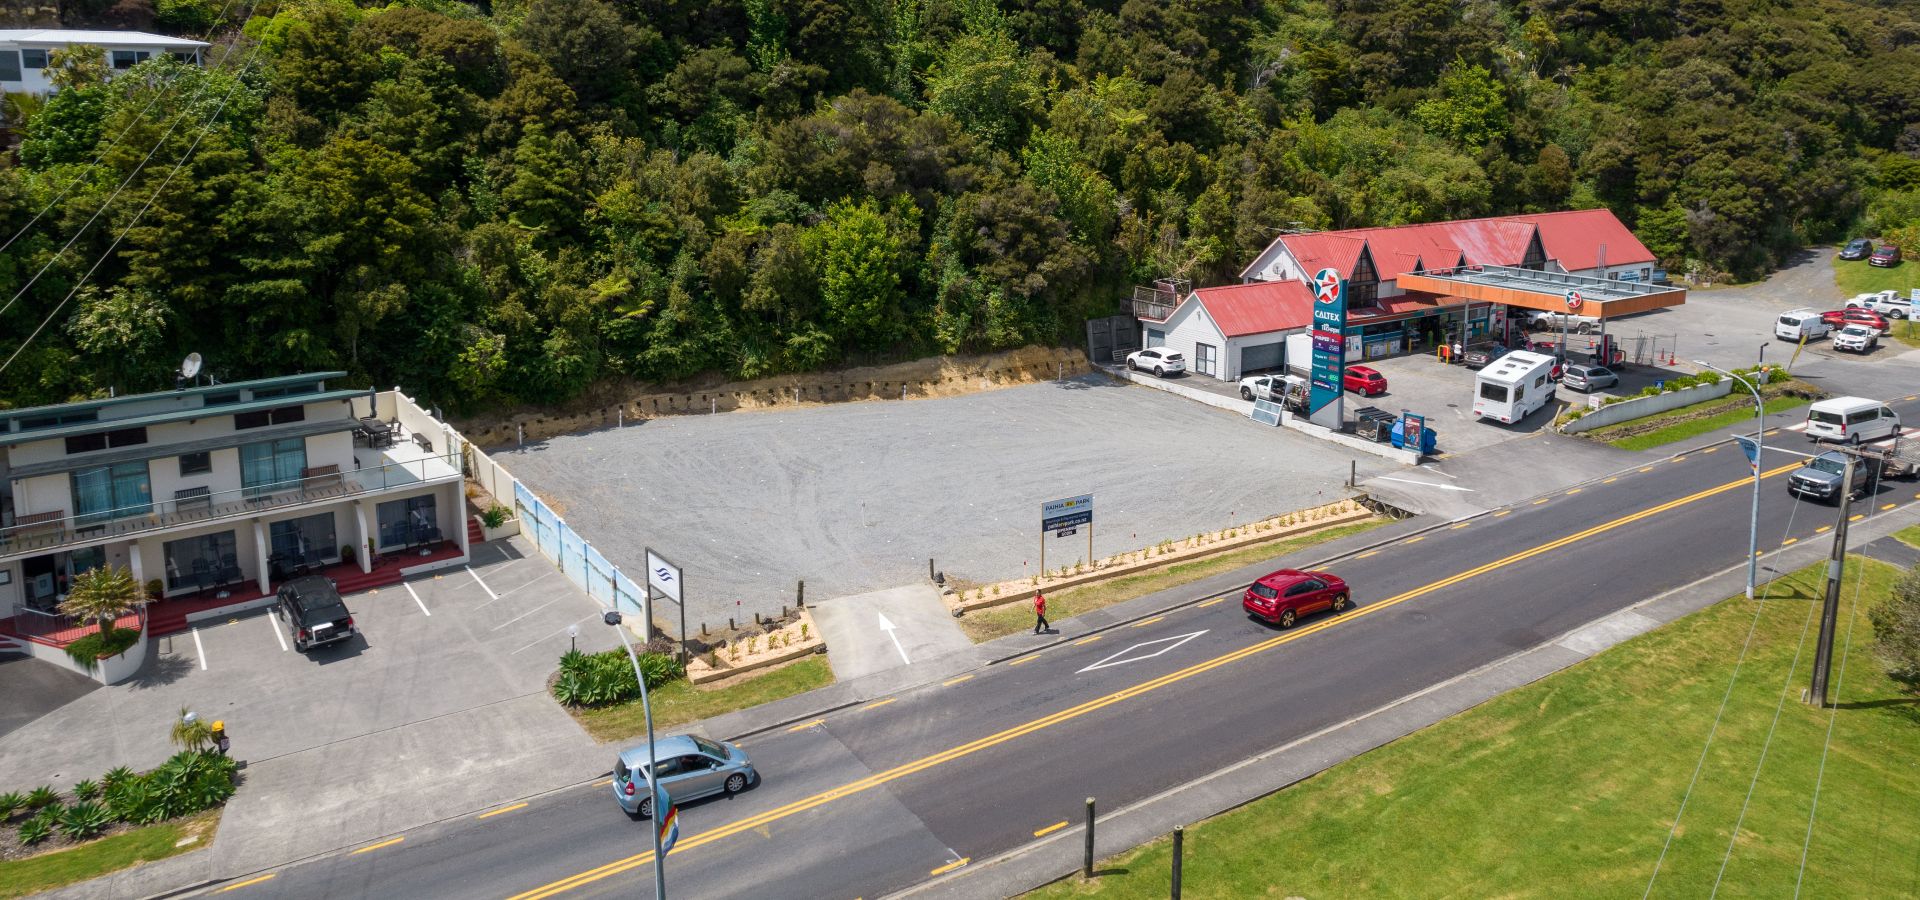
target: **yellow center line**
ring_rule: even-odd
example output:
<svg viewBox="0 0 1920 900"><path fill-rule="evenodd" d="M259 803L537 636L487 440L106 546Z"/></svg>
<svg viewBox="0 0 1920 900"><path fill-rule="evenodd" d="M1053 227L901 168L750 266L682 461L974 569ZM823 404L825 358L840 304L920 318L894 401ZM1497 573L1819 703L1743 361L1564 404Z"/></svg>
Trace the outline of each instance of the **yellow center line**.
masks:
<svg viewBox="0 0 1920 900"><path fill-rule="evenodd" d="M1198 608L1203 608L1223 602L1229 598L1223 596L1198 604Z"/></svg>
<svg viewBox="0 0 1920 900"><path fill-rule="evenodd" d="M1137 628L1142 627L1156 623L1165 618L1164 616L1157 616L1134 623L1129 627Z"/></svg>
<svg viewBox="0 0 1920 900"><path fill-rule="evenodd" d="M1069 823L1064 820L1037 830L1032 833L1036 837L1040 837L1058 830L1065 828Z"/></svg>
<svg viewBox="0 0 1920 900"><path fill-rule="evenodd" d="M509 806L494 810L478 815L476 819L483 819L511 812L527 807L529 802L521 802Z"/></svg>
<svg viewBox="0 0 1920 900"><path fill-rule="evenodd" d="M1035 654L1014 661L1008 664L1011 666L1016 666L1028 663L1034 661L1039 658L1039 654Z"/></svg>
<svg viewBox="0 0 1920 900"><path fill-rule="evenodd" d="M1907 401L1912 401L1916 399L1920 399L1920 395L1909 395L1903 398L1903 399Z"/></svg>
<svg viewBox="0 0 1920 900"><path fill-rule="evenodd" d="M970 857L966 857L931 870L930 875L939 875L948 872L966 865L970 862Z"/></svg>
<svg viewBox="0 0 1920 900"><path fill-rule="evenodd" d="M942 683L942 686L951 686L973 679L976 675L969 674L960 676Z"/></svg>
<svg viewBox="0 0 1920 900"><path fill-rule="evenodd" d="M1491 572L1721 493L1750 486L1752 478L1741 478L1605 522L1364 606L1337 617L1326 619L1132 686L813 795L680 841L672 852L682 852L758 828L1078 718L1304 638L1329 628L1352 622ZM654 854L644 851L516 895L509 900L533 900L552 896L650 863ZM1785 473L1801 466L1797 461L1762 473L1763 478Z"/></svg>
<svg viewBox="0 0 1920 900"><path fill-rule="evenodd" d="M218 892L225 892L234 890L255 884L270 880L275 877L278 873L268 873L268 874L245 881L230 885L220 888Z"/></svg>
<svg viewBox="0 0 1920 900"><path fill-rule="evenodd" d="M1493 517L1499 517L1507 515L1511 513L1512 509L1504 509L1494 512Z"/></svg>
<svg viewBox="0 0 1920 900"><path fill-rule="evenodd" d="M351 851L350 855L355 855L368 852L401 843L405 840L404 836L393 838L383 842L356 849Z"/></svg>
<svg viewBox="0 0 1920 900"><path fill-rule="evenodd" d="M1770 429L1764 432L1764 436L1775 436L1779 433L1779 429Z"/></svg>
<svg viewBox="0 0 1920 900"><path fill-rule="evenodd" d="M1614 476L1603 480L1602 484L1609 484L1614 483L1618 481L1618 476Z"/></svg>
<svg viewBox="0 0 1920 900"><path fill-rule="evenodd" d="M1073 642L1072 646L1079 646L1091 643L1100 640L1102 636L1100 635L1095 635Z"/></svg>
<svg viewBox="0 0 1920 900"><path fill-rule="evenodd" d="M1364 559L1376 555L1381 551L1378 550L1371 550L1354 557L1357 559Z"/></svg>
<svg viewBox="0 0 1920 900"><path fill-rule="evenodd" d="M890 697L869 704L861 708L862 711L874 709L894 702L899 698L895 697Z"/></svg>
<svg viewBox="0 0 1920 900"><path fill-rule="evenodd" d="M815 726L824 724L824 719L817 719L793 726L786 730L790 733L801 731L809 729Z"/></svg>

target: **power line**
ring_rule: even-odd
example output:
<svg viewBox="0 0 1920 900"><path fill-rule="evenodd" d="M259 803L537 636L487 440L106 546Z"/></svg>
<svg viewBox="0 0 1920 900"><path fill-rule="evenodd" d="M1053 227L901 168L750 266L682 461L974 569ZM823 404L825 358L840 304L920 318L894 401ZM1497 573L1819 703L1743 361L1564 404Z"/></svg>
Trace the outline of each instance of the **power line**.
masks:
<svg viewBox="0 0 1920 900"><path fill-rule="evenodd" d="M1731 831L1728 844L1714 882L1710 897L1716 896L1731 858L1738 835L1764 767L1774 737L1802 655L1816 608L1809 603L1808 611L1792 662L1781 690L1774 715L1768 731L1742 806Z"/></svg>
<svg viewBox="0 0 1920 900"><path fill-rule="evenodd" d="M0 367L0 374L4 372L72 299L138 223L154 202L192 156L199 144L210 131L235 93L245 86L243 79L261 45L257 42L249 51L234 79L234 83L185 152L113 241L66 295Z"/></svg>
<svg viewBox="0 0 1920 900"><path fill-rule="evenodd" d="M59 193L44 206L26 223L4 242L0 244L0 252L4 251L25 234L78 184L86 179L83 172L69 180ZM125 128L108 143L88 165L88 169L96 166L144 119L145 115L160 98L161 92L155 91L144 106L134 115ZM208 41L219 28L219 24L232 4L232 0L226 0L214 19L216 23L200 36L202 41ZM167 83L175 83L179 80L177 75Z"/></svg>
<svg viewBox="0 0 1920 900"><path fill-rule="evenodd" d="M101 205L52 257L48 259L20 289L4 305L0 305L0 314L4 314L72 247L111 206L124 189L136 178L186 116L188 111L212 83L207 78L179 114L174 117L165 132L157 139L147 153ZM223 67L238 43L229 46L218 64ZM243 68L251 63L252 55L258 48L257 42L243 63Z"/></svg>

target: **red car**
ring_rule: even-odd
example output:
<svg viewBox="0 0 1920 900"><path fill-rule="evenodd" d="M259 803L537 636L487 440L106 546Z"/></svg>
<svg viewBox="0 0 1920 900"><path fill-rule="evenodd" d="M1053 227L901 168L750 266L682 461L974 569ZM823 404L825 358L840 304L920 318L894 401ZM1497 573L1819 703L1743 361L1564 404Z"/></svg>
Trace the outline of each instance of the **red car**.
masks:
<svg viewBox="0 0 1920 900"><path fill-rule="evenodd" d="M1836 329L1852 324L1860 324L1874 329L1883 334L1890 333L1891 325L1888 319L1878 312L1861 307L1854 307L1841 310L1828 311L1821 314L1823 320Z"/></svg>
<svg viewBox="0 0 1920 900"><path fill-rule="evenodd" d="M1339 613L1350 608L1350 593L1344 580L1330 573L1283 569L1269 574L1256 581L1243 595L1243 609L1254 617L1273 623L1284 629L1292 627L1300 616L1326 609Z"/></svg>
<svg viewBox="0 0 1920 900"><path fill-rule="evenodd" d="M1343 378L1343 386L1345 390L1355 392L1370 397L1385 393L1387 389L1387 382L1384 376L1376 370L1366 366L1355 365L1346 368Z"/></svg>

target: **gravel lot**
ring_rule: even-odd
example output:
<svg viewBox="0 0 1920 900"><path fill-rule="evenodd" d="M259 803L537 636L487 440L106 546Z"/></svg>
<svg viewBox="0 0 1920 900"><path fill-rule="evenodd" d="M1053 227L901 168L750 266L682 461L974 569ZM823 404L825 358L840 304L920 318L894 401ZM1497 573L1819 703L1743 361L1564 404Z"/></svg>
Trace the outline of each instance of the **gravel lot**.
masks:
<svg viewBox="0 0 1920 900"><path fill-rule="evenodd" d="M1043 501L1090 492L1096 496L1095 553L1100 556L1341 498L1350 453L1161 392L1116 384L1102 375L950 398L845 404L806 409L659 418L620 429L565 436L493 456L548 501L611 561L637 576L649 545L684 567L691 624L746 617L791 603L798 578L815 601L894 586L925 577L928 557L952 575L983 581L1017 576L1038 562L1038 507ZM1071 563L1087 552L1085 533L1048 542L1048 565ZM1359 457L1361 477L1391 467L1381 459Z"/></svg>

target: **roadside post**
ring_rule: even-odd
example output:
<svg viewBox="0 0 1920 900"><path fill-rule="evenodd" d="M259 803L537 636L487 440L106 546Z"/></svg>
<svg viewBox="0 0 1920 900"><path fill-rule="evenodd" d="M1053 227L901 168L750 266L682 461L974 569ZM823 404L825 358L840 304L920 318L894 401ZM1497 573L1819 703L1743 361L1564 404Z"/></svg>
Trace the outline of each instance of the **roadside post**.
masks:
<svg viewBox="0 0 1920 900"><path fill-rule="evenodd" d="M1834 636L1837 623L1837 611L1841 588L1851 503L1854 468L1858 460L1849 453L1840 488L1842 491L1830 557L1811 684L1811 703L1820 709L1826 706Z"/></svg>
<svg viewBox="0 0 1920 900"><path fill-rule="evenodd" d="M1046 573L1045 558L1047 532L1053 532L1055 537L1062 538L1074 535L1080 525L1087 527L1088 552L1087 562L1090 568L1093 562L1093 494L1087 494L1043 503L1040 542L1040 575L1044 578Z"/></svg>
<svg viewBox="0 0 1920 900"><path fill-rule="evenodd" d="M1095 798L1089 797L1085 799L1085 822L1083 876L1090 880L1093 876L1095 837Z"/></svg>
<svg viewBox="0 0 1920 900"><path fill-rule="evenodd" d="M1183 849L1184 827L1176 826L1173 831L1172 846L1171 875L1171 887L1170 896L1171 900L1180 900L1183 862Z"/></svg>
<svg viewBox="0 0 1920 900"><path fill-rule="evenodd" d="M603 622L615 628L628 655L640 688L647 733L648 751L647 787L654 817L662 815L661 800L666 794L654 783L653 774L657 769L654 744L654 732L650 709L650 703L645 677L626 631L622 626L623 616L617 609L604 612ZM664 855L661 844L662 835L657 820L649 823L654 852L653 865L656 900L665 900Z"/></svg>
<svg viewBox="0 0 1920 900"><path fill-rule="evenodd" d="M679 636L681 661L684 666L690 659L687 647L686 606L684 599L682 572L679 567L648 547L644 549L647 568L647 587L648 601L646 605L647 625L647 635L652 636L652 598L656 590L663 596L674 601L679 610Z"/></svg>
<svg viewBox="0 0 1920 900"><path fill-rule="evenodd" d="M1764 405L1756 385L1746 379L1711 364L1696 360L1696 365L1718 372L1738 382L1753 394L1756 414L1756 430L1752 438L1735 437L1748 458L1753 477L1753 486L1750 519L1750 537L1747 559L1746 599L1753 600L1756 596L1757 560L1757 527L1761 493L1760 461L1764 447Z"/></svg>

